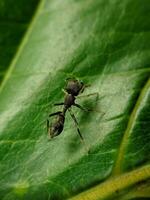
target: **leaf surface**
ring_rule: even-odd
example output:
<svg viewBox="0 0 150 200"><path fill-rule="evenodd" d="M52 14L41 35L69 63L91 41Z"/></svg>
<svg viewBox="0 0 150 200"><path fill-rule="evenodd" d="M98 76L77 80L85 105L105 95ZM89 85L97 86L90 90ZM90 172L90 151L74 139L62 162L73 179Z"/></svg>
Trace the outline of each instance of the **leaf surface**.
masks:
<svg viewBox="0 0 150 200"><path fill-rule="evenodd" d="M107 198L122 199L124 194L128 199L142 196L144 192L134 192L144 183L144 188L148 188L150 175L150 90L150 50L150 25L150 1L131 0L115 1L100 0L92 1L67 0L63 1L57 0L39 2L36 14L26 33L3 81L0 90L0 147L0 194L2 200L19 199L62 199L71 198L75 200L88 198L93 200ZM93 95L76 99L78 103L95 111L86 113L76 108L72 108L78 120L80 129L85 141L81 142L71 118L67 112L64 130L62 134L48 142L46 130L46 122L48 114L63 109L60 107L53 107L54 103L63 101L64 95L62 91L66 78L73 76L90 85L83 94L98 93L98 95Z"/></svg>
<svg viewBox="0 0 150 200"><path fill-rule="evenodd" d="M5 1L6 0L1 0L0 3L0 82L2 81L12 59L12 58L17 51L20 41L29 25L29 22L34 12L36 6L38 2L38 0L19 0L14 2L13 0L9 0Z"/></svg>

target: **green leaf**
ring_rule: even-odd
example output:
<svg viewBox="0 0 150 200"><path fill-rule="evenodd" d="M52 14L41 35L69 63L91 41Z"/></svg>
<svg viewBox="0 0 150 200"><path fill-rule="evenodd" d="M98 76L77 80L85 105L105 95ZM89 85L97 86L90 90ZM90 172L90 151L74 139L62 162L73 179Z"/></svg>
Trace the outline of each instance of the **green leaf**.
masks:
<svg viewBox="0 0 150 200"><path fill-rule="evenodd" d="M0 3L0 82L1 82L6 72L10 62L12 58L16 52L21 39L29 24L30 19L31 21L31 16L37 4L38 0L29 0L31 1L24 0L16 1L10 0L4 1L6 0L1 0Z"/></svg>
<svg viewBox="0 0 150 200"><path fill-rule="evenodd" d="M148 0L126 0L122 1L116 0L111 1L105 0L88 0L84 1L78 0L66 0L62 1L56 0L41 0L34 17L7 72L1 86L0 103L0 111L1 115L0 122L0 195L2 200L31 199L42 199L59 200L70 198L76 200L118 199L149 198L150 178L150 81L150 25L150 4ZM93 112L85 113L76 108L72 108L78 120L80 129L85 141L81 142L71 118L67 112L64 130L59 136L49 141L47 136L46 125L48 114L62 109L61 107L53 107L54 103L63 101L64 95L62 91L66 78L73 76L90 85L83 94L97 93L99 94L76 99L79 104L93 109Z"/></svg>

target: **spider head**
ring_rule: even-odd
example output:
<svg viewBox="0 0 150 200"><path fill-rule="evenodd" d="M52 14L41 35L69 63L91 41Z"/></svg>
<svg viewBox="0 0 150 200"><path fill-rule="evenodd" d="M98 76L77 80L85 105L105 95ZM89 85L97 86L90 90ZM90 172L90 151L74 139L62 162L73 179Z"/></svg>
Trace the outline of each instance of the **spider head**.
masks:
<svg viewBox="0 0 150 200"><path fill-rule="evenodd" d="M83 92L84 88L84 83L83 82L76 79L67 79L67 83L65 89L67 92L68 93L74 95L72 96L77 96L78 94Z"/></svg>

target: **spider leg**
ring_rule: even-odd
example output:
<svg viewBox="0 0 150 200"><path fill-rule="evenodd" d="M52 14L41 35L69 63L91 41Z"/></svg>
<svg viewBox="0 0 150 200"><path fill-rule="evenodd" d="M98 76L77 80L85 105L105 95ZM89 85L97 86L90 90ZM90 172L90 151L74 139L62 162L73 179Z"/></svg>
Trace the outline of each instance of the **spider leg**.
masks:
<svg viewBox="0 0 150 200"><path fill-rule="evenodd" d="M92 85L88 84L85 84L82 88L80 92L81 94L84 90L84 89Z"/></svg>
<svg viewBox="0 0 150 200"><path fill-rule="evenodd" d="M67 95L68 94L66 90L64 89L62 89L62 92Z"/></svg>
<svg viewBox="0 0 150 200"><path fill-rule="evenodd" d="M81 134L80 129L79 129L77 120L75 116L71 110L72 109L68 109L71 116L77 129L79 135L82 141L83 141L83 136Z"/></svg>
<svg viewBox="0 0 150 200"><path fill-rule="evenodd" d="M49 130L49 125L50 127L49 123L49 120L47 120L47 134Z"/></svg>
<svg viewBox="0 0 150 200"><path fill-rule="evenodd" d="M53 113L49 115L49 117L53 116L58 115L63 112L59 111L54 113Z"/></svg>
<svg viewBox="0 0 150 200"><path fill-rule="evenodd" d="M65 104L62 102L60 103L55 103L54 106L63 105Z"/></svg>
<svg viewBox="0 0 150 200"><path fill-rule="evenodd" d="M50 127L49 120L47 120L47 128L48 140L52 139L50 137Z"/></svg>
<svg viewBox="0 0 150 200"><path fill-rule="evenodd" d="M94 110L88 109L83 107L78 104L77 105L76 103L72 105L75 106L79 108L84 111L89 112L93 111Z"/></svg>
<svg viewBox="0 0 150 200"><path fill-rule="evenodd" d="M85 95L81 95L77 96L77 98L81 98L84 97L82 98L92 96L97 96L98 98L99 94L100 93L96 92L94 93L87 94Z"/></svg>

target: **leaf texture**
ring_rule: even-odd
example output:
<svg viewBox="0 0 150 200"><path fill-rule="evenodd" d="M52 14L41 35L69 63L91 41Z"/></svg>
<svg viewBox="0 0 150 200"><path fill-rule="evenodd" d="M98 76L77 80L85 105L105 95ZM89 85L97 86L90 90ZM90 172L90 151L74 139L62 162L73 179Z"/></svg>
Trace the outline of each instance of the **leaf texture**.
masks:
<svg viewBox="0 0 150 200"><path fill-rule="evenodd" d="M90 199L94 200L103 199L122 199L124 195L127 199L140 197L145 193L148 199L150 194L137 189L144 184L145 188L149 188L150 168L150 83L150 32L150 2L146 0L126 0L122 1L116 0L111 1L105 0L62 0L42 0L39 4L35 15L3 80L0 90L0 173L0 194L2 200L19 199L41 199L60 200L70 198L77 200ZM66 78L74 76L90 85L83 94L98 93L98 95L93 95L76 99L78 103L84 106L93 108L94 112L84 113L76 108L72 108L78 120L80 129L85 141L81 142L71 118L67 112L64 130L62 134L48 142L46 127L46 122L49 113L62 109L61 106L56 108L52 104L63 101L64 95L62 91Z"/></svg>

